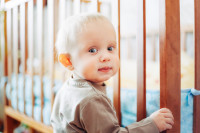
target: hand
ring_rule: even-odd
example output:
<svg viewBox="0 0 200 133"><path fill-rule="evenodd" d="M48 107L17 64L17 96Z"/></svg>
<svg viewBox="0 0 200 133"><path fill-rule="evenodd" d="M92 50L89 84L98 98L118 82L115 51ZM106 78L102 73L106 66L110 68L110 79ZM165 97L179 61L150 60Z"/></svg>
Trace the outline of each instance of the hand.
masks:
<svg viewBox="0 0 200 133"><path fill-rule="evenodd" d="M168 129L172 129L172 125L174 124L174 118L171 111L170 110L166 108L163 108L151 114L150 117L151 118L153 119L159 130L161 132Z"/></svg>

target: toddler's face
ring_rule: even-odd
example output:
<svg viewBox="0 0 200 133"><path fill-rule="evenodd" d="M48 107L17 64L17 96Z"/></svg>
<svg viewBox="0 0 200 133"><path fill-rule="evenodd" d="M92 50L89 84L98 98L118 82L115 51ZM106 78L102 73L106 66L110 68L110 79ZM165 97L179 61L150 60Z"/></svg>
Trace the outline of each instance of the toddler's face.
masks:
<svg viewBox="0 0 200 133"><path fill-rule="evenodd" d="M114 75L115 75L119 68L119 59L116 41L116 35L114 30L112 26L108 21L103 20L101 21L91 22L87 24L83 31L80 33L77 42L77 47L75 47L75 51L72 55L72 61L71 59L74 69L75 73L85 79L93 82L100 83L107 80Z"/></svg>

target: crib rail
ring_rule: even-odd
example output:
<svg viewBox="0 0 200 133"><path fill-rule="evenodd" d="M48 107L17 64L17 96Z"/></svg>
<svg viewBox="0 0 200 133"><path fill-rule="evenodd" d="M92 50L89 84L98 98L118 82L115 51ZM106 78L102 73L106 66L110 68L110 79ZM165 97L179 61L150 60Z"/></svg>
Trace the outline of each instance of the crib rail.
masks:
<svg viewBox="0 0 200 133"><path fill-rule="evenodd" d="M17 127L21 121L31 127L33 133L35 129L40 132L53 132L52 127L47 125L43 124L44 93L43 76L44 78L44 30L43 32L44 26L44 8L47 8L48 16L47 15L48 21L47 25L48 31L48 45L51 50L49 54L49 61L48 67L50 67L50 72L51 104L52 109L54 98L54 92L53 88L54 82L54 65L56 60L54 47L58 25L65 19L66 15L66 0L27 0L21 0L17 1L11 0L2 1L1 11L2 9L5 13L5 38L7 50L7 54L4 52L5 57L5 71L4 76L8 76L8 84L11 84L13 72L15 74L16 84L16 105L16 109L12 108L13 103L10 99L6 98L6 92L5 95L5 132L13 132L13 129ZM40 109L40 122L34 119L35 112L34 108L35 102L36 104L34 93L34 78L35 74L34 63L34 49L36 49L35 44L39 46L38 53L39 64L40 90ZM32 104L31 117L28 117L25 107L26 103L25 96L27 90L25 88L25 77L28 71L31 78L31 96ZM99 0L89 1L91 0L74 0L72 6L73 4L74 9L71 9L74 14L81 12L81 3L90 3L94 6L93 11L97 11L100 12L100 4ZM19 103L18 80L18 74L22 72L23 86L23 99L24 107L22 113L19 109ZM38 41L34 44L35 38L34 29L36 29L36 39ZM38 20L37 21L36 27L34 27L34 19ZM11 87L8 85L7 89L11 90ZM29 70L28 70L27 61L29 65ZM11 94L12 92L8 92Z"/></svg>
<svg viewBox="0 0 200 133"><path fill-rule="evenodd" d="M171 130L165 132L180 132L180 88L180 45L180 5L179 1L168 0L160 1L160 29L159 33L160 39L160 108L165 107L169 108L172 112L175 118L175 124ZM138 59L142 62L138 62L138 72L140 72L137 77L138 81L137 89L137 111L141 111L137 113L137 120L141 120L141 119L145 118L146 114L146 79L145 75L146 69L145 61L146 63L145 54L146 50L145 35L145 0L138 2L139 16L140 16L138 20L139 22L138 26L139 30L137 34L138 36ZM198 39L199 31L199 11L200 2L197 0L195 0L195 28L194 26L195 32L195 88L199 91L199 76L198 72L200 68L198 60L199 58L199 37ZM194 101L193 128L193 132L196 133L200 131L200 127L198 126L200 118L199 109L199 96L195 96Z"/></svg>
<svg viewBox="0 0 200 133"><path fill-rule="evenodd" d="M146 118L146 18L145 20L146 14L146 10L145 5L146 1L145 0L142 0L138 1L138 22L137 39L138 50L137 55L137 92L137 121L139 121L145 118Z"/></svg>
<svg viewBox="0 0 200 133"><path fill-rule="evenodd" d="M8 57L8 64L9 68L8 73L8 83L12 83L11 78L13 72L15 73L16 81L18 83L19 65L20 61L22 62L23 85L23 99L24 105L23 114L19 113L19 96L18 85L16 83L17 100L17 108L16 106L17 113L15 110L11 109L11 100L9 99L6 107L5 108L5 115L6 113L5 122L5 132L13 132L13 129L19 124L15 121L24 122L30 126L31 127L38 127L37 130L43 132L47 132L52 131L51 127L47 126L43 128L38 128L43 126L39 126L38 122L33 119L34 113L34 108L35 100L34 102L33 78L34 74L33 67L33 55L34 55L33 51L29 50L30 51L29 56L30 56L31 72L30 71L32 84L31 83L32 89L32 118L26 119L25 119L24 115L25 113L26 115L25 107L26 103L25 98L25 92L28 90L25 90L25 75L27 70L28 47L28 43L30 47L30 49L34 49L33 40L33 1L29 0L22 0L20 1L6 1L4 9L6 12L6 31L7 35ZM38 42L37 42L41 47L42 45L42 16L43 1L38 0L37 4L37 8L38 12L37 18L38 22L38 34L37 38ZM44 99L42 79L43 73L43 57L42 52L43 54L43 49L40 49L39 54L40 52L40 63L41 63L40 67L41 101L41 122L43 122L43 105L44 107L43 99ZM21 53L19 56L19 48Z"/></svg>
<svg viewBox="0 0 200 133"><path fill-rule="evenodd" d="M8 116L7 120L9 121L9 127L7 127L8 129L6 130L8 133L13 132L13 129L9 128L12 127L17 127L15 126L19 124L17 124L18 122L16 121L19 121L26 124L32 128L35 129L37 129L37 131L47 133L51 133L53 132L52 129L53 131L52 127L48 126L47 126L44 124L40 122L35 121L33 118L29 117L24 114L20 113L16 111L12 108L7 106L5 109L6 115ZM15 119L15 121L12 120Z"/></svg>
<svg viewBox="0 0 200 133"><path fill-rule="evenodd" d="M121 96L120 87L121 89L120 80L120 69L119 71L115 77L114 80L115 84L114 82L113 95L113 103L116 110L117 115L120 125L121 123L121 103L120 94ZM113 25L116 27L115 31L116 29L116 34L118 41L117 39L118 45L119 57L120 59L120 0L116 1L118 2L112 3L117 7L115 11L113 8L113 12L117 12L119 14L117 14L118 16L115 21L117 21L116 25Z"/></svg>
<svg viewBox="0 0 200 133"><path fill-rule="evenodd" d="M200 2L199 0L195 0L194 3L194 12L195 16L194 19L195 17L194 24L194 35L195 51L195 88L198 90L200 90L200 61L199 63L200 57L200 11L199 6L200 8ZM200 131L200 125L199 127L200 121L200 105L199 107L200 103L200 96L195 96L194 99L193 120L193 132L195 133L199 133Z"/></svg>
<svg viewBox="0 0 200 133"><path fill-rule="evenodd" d="M3 0L3 7L1 10L5 10L5 42L7 51L4 53L3 62L5 62L4 75L8 77L8 84L12 83L12 74L15 73L16 83L19 81L18 76L20 70L23 76L23 102L26 106L25 93L25 78L27 71L27 63L29 58L29 67L30 71L29 74L31 78L31 96L32 104L31 117L28 117L25 107L23 109L23 113L20 113L19 108L19 95L17 92L17 104L16 109L12 108L12 101L5 97L5 132L11 133L15 127L19 125L19 122L23 122L31 127L33 133L35 129L40 132L53 132L52 127L44 124L43 116L44 100L43 82L44 72L44 44L43 46L44 39L43 35L44 21L43 14L44 16L44 8L47 8L48 16L48 21L47 25L48 31L48 44L51 50L49 54L50 79L51 97L51 108L53 105L54 97L54 92L53 88L54 84L55 64L56 63L54 46L56 38L56 34L60 24L64 20L67 15L66 0ZM166 132L180 132L180 78L180 14L179 1L169 0L162 0L160 3L160 27L159 31L160 45L160 107L166 107L171 110L175 118L175 124L172 130ZM137 78L137 119L138 121L146 117L146 33L146 13L145 0L138 0L138 19L137 42L138 47ZM195 0L195 27L194 25L195 33L195 88L200 91L200 63L200 37L200 4L199 0ZM35 100L34 91L34 78L35 74L34 69L34 53L33 49L36 49L34 34L34 29L36 29L37 46L39 46L38 53L39 64L40 90L40 101L41 105L40 116L41 121L39 122L34 119L35 112L34 111ZM112 9L112 20L117 33L119 52L120 54L120 0L111 0L113 8ZM94 12L100 12L101 1L97 0L72 0L73 2L70 6L70 15L81 12L81 3L92 3ZM121 123L120 84L121 79L120 70L114 81L114 95L113 99L119 121ZM200 113L200 96L195 96L194 101L194 118L193 129L194 133L200 133ZM36 19L37 27L34 27L34 19ZM19 69L20 63L22 67ZM21 52L19 55L19 48Z"/></svg>
<svg viewBox="0 0 200 133"><path fill-rule="evenodd" d="M161 108L165 107L169 108L172 112L174 116L174 121L175 123L172 130L168 131L171 132L180 132L180 107L181 103L180 90L181 89L180 82L181 84L180 77L180 71L181 73L180 66L180 10L179 5L180 5L179 1L169 1L165 0L161 2L160 3L160 55L160 74L161 72L160 79L160 106Z"/></svg>

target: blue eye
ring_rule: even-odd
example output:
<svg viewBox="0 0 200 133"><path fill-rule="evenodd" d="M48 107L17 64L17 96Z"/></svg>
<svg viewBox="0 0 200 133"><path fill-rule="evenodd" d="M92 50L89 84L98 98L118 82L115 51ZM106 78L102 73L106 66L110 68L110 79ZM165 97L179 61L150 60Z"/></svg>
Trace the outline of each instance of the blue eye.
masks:
<svg viewBox="0 0 200 133"><path fill-rule="evenodd" d="M108 50L109 51L113 51L114 47L108 47L107 51Z"/></svg>
<svg viewBox="0 0 200 133"><path fill-rule="evenodd" d="M88 51L91 53L96 53L97 51L97 49L93 48Z"/></svg>

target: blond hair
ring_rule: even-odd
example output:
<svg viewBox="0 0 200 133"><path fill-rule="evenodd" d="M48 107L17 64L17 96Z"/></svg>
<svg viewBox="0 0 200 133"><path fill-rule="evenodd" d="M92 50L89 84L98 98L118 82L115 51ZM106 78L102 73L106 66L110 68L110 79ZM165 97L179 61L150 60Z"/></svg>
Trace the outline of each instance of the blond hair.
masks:
<svg viewBox="0 0 200 133"><path fill-rule="evenodd" d="M62 54L69 53L74 50L73 49L76 43L79 33L84 29L85 29L87 24L91 22L100 21L108 21L110 24L110 21L104 16L99 13L84 13L68 17L64 22L58 32L56 42L56 49L58 54Z"/></svg>

